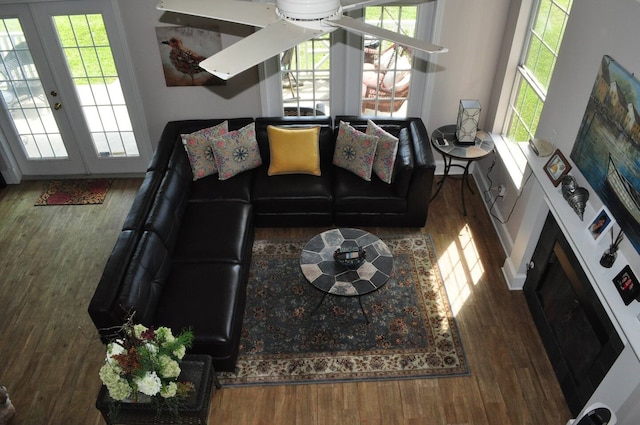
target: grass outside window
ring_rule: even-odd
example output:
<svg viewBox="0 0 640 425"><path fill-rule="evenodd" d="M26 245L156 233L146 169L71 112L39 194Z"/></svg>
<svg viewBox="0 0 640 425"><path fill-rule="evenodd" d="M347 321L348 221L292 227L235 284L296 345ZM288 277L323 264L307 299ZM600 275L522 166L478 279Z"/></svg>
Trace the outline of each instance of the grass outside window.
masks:
<svg viewBox="0 0 640 425"><path fill-rule="evenodd" d="M82 15L58 16L54 17L55 26L72 76L76 84L87 84L99 82L100 84L113 82L118 76L104 22L100 14Z"/></svg>

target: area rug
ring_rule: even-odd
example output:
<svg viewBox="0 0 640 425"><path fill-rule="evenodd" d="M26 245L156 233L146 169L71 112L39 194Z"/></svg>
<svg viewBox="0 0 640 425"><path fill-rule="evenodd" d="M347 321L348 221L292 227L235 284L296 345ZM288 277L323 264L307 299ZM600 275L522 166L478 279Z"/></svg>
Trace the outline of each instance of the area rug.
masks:
<svg viewBox="0 0 640 425"><path fill-rule="evenodd" d="M255 241L237 370L233 373L220 373L220 381L226 385L260 385L442 377L468 375L469 371L458 329L449 304L430 237L418 234L383 238L394 255L394 268L390 279L381 289L360 298L370 322L366 321L357 298L328 295L323 301L322 293L305 280L300 271L299 256L306 241Z"/></svg>
<svg viewBox="0 0 640 425"><path fill-rule="evenodd" d="M107 192L112 182L110 179L72 179L70 180L52 180L48 182L45 188L36 202L34 206L61 205L79 205L102 204L106 198Z"/></svg>

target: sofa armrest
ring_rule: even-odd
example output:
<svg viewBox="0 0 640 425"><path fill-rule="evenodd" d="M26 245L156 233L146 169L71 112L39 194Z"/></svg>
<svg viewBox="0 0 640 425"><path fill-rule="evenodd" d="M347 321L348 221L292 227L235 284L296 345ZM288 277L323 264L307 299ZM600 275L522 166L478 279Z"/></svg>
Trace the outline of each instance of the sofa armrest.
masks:
<svg viewBox="0 0 640 425"><path fill-rule="evenodd" d="M103 273L88 307L88 312L98 331L103 342L107 341L124 321L127 312L119 307L118 300L121 290L121 285L136 247L140 238L140 233L134 230L124 230L120 234L110 256L105 265Z"/></svg>
<svg viewBox="0 0 640 425"><path fill-rule="evenodd" d="M408 222L411 222L410 226L416 226L420 227L424 226L426 222L436 166L434 157L431 149L429 135L421 119L417 118L409 118L409 128L413 145L414 161L414 171L408 194Z"/></svg>

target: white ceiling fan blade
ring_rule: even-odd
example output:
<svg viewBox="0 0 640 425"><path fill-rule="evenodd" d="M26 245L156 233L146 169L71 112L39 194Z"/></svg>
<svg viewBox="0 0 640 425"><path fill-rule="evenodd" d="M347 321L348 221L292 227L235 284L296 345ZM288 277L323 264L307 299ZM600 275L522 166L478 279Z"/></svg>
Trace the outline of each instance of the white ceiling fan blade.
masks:
<svg viewBox="0 0 640 425"><path fill-rule="evenodd" d="M334 29L319 30L309 29L292 24L284 20L281 20L264 28L226 48L200 63L200 67L220 78L226 80L245 70L303 42Z"/></svg>
<svg viewBox="0 0 640 425"><path fill-rule="evenodd" d="M247 1L223 0L160 0L156 9L167 11L215 19L260 27L264 27L281 19L276 14L274 3L259 3Z"/></svg>
<svg viewBox="0 0 640 425"><path fill-rule="evenodd" d="M342 7L344 11L350 11L352 10L370 6L393 5L400 2L402 6L416 5L435 0L342 0Z"/></svg>
<svg viewBox="0 0 640 425"><path fill-rule="evenodd" d="M430 53L444 53L449 49L439 46L401 34L365 23L356 19L345 16L337 18L328 19L324 21L325 23L359 33L368 34L397 43L401 45L413 48Z"/></svg>

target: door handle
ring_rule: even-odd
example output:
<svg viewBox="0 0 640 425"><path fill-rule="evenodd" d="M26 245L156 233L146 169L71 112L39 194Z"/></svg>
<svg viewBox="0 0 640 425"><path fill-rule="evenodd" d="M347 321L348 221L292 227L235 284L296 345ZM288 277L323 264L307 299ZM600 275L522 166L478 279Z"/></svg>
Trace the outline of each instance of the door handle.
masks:
<svg viewBox="0 0 640 425"><path fill-rule="evenodd" d="M59 95L58 94L57 91L53 90L50 92L51 96L55 97Z"/></svg>
<svg viewBox="0 0 640 425"><path fill-rule="evenodd" d="M58 102L57 101L54 105L54 109L56 110L60 110L62 107L62 103Z"/></svg>

